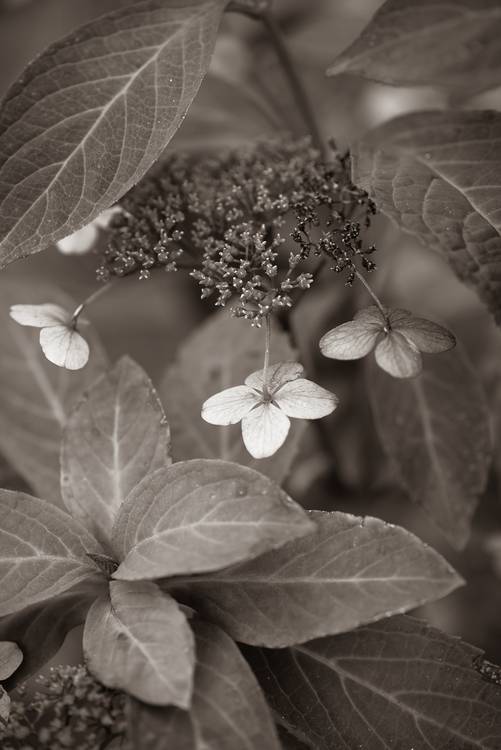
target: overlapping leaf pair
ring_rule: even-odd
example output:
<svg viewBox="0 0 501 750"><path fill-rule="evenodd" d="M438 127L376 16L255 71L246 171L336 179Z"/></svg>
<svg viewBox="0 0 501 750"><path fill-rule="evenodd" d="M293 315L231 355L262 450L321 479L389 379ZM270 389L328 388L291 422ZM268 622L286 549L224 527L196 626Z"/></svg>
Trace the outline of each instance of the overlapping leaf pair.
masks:
<svg viewBox="0 0 501 750"><path fill-rule="evenodd" d="M439 555L406 531L374 519L363 520L343 513L306 513L274 483L254 470L219 460L192 460L169 465L169 430L153 389L145 374L129 360L124 360L98 381L74 410L67 426L62 451L62 495L72 517L50 503L21 493L1 492L0 637L18 641L26 659L18 674L25 677L56 651L68 629L85 620L83 643L88 667L102 683L131 694L131 732L146 723L151 733L159 720L163 737L168 730L194 737L195 725L211 750L227 735L238 743L238 711L250 739L249 747L276 750L279 746L269 709L245 660L232 639L254 646L283 647L348 630L446 594L461 582L456 574Z"/></svg>
<svg viewBox="0 0 501 750"><path fill-rule="evenodd" d="M19 666L23 659L22 653L19 648L14 642L6 641L0 641L0 682L8 679ZM5 726L8 719L10 706L10 698L0 684L0 727Z"/></svg>

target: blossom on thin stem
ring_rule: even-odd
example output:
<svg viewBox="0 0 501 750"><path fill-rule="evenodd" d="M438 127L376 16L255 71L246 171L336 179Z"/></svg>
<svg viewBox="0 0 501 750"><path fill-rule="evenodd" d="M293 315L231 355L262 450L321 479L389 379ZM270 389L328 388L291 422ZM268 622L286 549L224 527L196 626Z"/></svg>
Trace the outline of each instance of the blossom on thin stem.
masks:
<svg viewBox="0 0 501 750"><path fill-rule="evenodd" d="M11 305L10 312L10 317L21 325L31 327L40 328L40 344L45 357L55 365L71 370L78 370L85 366L89 358L89 345L77 330L77 317L60 306L55 304L48 303L39 305L23 304Z"/></svg>
<svg viewBox="0 0 501 750"><path fill-rule="evenodd" d="M313 382L302 377L304 370L298 362L283 362L267 367L266 383L264 379L265 370L259 370L249 375L245 380L245 384L225 389L206 400L202 408L202 416L206 422L217 425L229 425L242 422L242 436L246 448L253 457L259 459L273 455L285 442L290 426L290 418L309 419L318 419L331 413L339 403L336 396Z"/></svg>
<svg viewBox="0 0 501 750"><path fill-rule="evenodd" d="M320 349L326 357L341 360L355 360L363 357L374 349L376 362L385 371L396 378L405 378L417 376L422 371L422 360L421 353L439 353L452 349L456 342L454 335L445 328L424 318L417 317L405 309L381 309L374 305L358 312L352 321L339 325L325 334L320 341Z"/></svg>

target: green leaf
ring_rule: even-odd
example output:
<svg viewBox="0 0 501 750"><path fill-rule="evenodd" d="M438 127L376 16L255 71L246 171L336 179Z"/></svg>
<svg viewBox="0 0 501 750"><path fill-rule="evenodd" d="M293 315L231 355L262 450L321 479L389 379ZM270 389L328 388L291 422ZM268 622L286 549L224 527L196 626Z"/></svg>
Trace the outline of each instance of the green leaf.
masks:
<svg viewBox="0 0 501 750"><path fill-rule="evenodd" d="M170 145L168 152L178 149L203 150L205 153L208 149L217 150L235 148L264 137L272 137L281 126L273 112L260 92L247 84L225 78L213 72L209 72L204 81L196 98L191 107L185 120Z"/></svg>
<svg viewBox="0 0 501 750"><path fill-rule="evenodd" d="M472 516L487 481L492 452L488 409L480 380L458 348L448 353L427 357L424 370L419 377L406 381L389 377L372 363L368 371L368 386L377 428L384 448L393 463L398 477L411 498L419 503L452 545L461 548L468 539Z"/></svg>
<svg viewBox="0 0 501 750"><path fill-rule="evenodd" d="M260 750L280 750L276 730L264 697L251 670L230 637L214 625L195 620L193 624L196 640L196 665L192 706L189 714L172 708L156 708L133 701L129 715L129 732L134 750L162 750L172 744L178 750Z"/></svg>
<svg viewBox="0 0 501 750"><path fill-rule="evenodd" d="M28 67L6 96L0 118L0 268L17 259L36 252L87 224L116 201L141 178L163 150L179 126L200 85L208 67L226 0L147 0L116 11L89 23L50 47Z"/></svg>
<svg viewBox="0 0 501 750"><path fill-rule="evenodd" d="M436 0L387 0L359 36L334 62L327 74L352 73L387 84L444 86L456 90L475 92L495 87L501 83L501 55L498 41L501 33L501 8L497 0L455 0L451 2L440 2Z"/></svg>
<svg viewBox="0 0 501 750"><path fill-rule="evenodd" d="M0 681L6 681L18 668L23 660L23 654L16 643L9 641L0 640Z"/></svg>
<svg viewBox="0 0 501 750"><path fill-rule="evenodd" d="M396 617L357 630L350 634L322 639L280 651L245 649L278 721L309 750L329 750L333 748L382 750L412 748L416 750L496 750L501 744L501 689L483 678L478 669L482 652L411 617Z"/></svg>
<svg viewBox="0 0 501 750"><path fill-rule="evenodd" d="M0 684L0 729L6 727L10 712L10 699L8 695Z"/></svg>
<svg viewBox="0 0 501 750"><path fill-rule="evenodd" d="M69 371L53 365L46 360L40 347L38 330L21 326L9 318L9 306L13 304L53 302L71 311L77 307L75 303L55 286L38 280L30 285L17 283L8 278L0 280L0 346L2 353L2 365L0 369L0 449L9 462L32 487L39 496L60 505L60 444L62 429L66 421L70 406L78 394L95 379L105 366L106 358L100 342L89 327L85 327L84 334L91 347L90 361L83 370Z"/></svg>
<svg viewBox="0 0 501 750"><path fill-rule="evenodd" d="M108 687L123 690L145 702L157 705L173 705L187 709L191 701L195 655L193 637L185 617L174 600L160 590L155 583L111 581L109 595L98 598L90 609L85 624L83 639L83 646L88 668L98 680Z"/></svg>
<svg viewBox="0 0 501 750"><path fill-rule="evenodd" d="M44 501L19 492L0 490L0 616L10 614L36 603L58 595L96 572L96 567L87 556L88 552L101 552L100 547L81 525L59 509Z"/></svg>
<svg viewBox="0 0 501 750"><path fill-rule="evenodd" d="M145 372L131 359L123 357L110 372L102 375L90 388L71 414L64 432L61 457L63 499L70 513L77 518L98 538L109 539L118 510L130 493L146 475L169 465L170 434L162 408L152 384Z"/></svg>
<svg viewBox="0 0 501 750"><path fill-rule="evenodd" d="M311 532L316 528L305 512L268 478L251 469L223 461L194 460L178 463L147 478L133 491L120 510L113 533L112 544L118 559L123 561L112 577L124 580L150 579L219 569L236 562L254 557L267 550L276 548L295 538Z"/></svg>
<svg viewBox="0 0 501 750"><path fill-rule="evenodd" d="M427 246L439 251L453 268L459 278L474 288L499 323L501 319L501 218L498 208L501 198L501 113L490 111L431 111L408 114L390 121L372 131L356 145L353 154L353 177L355 182L367 190L379 208L405 230L415 235Z"/></svg>
<svg viewBox="0 0 501 750"><path fill-rule="evenodd" d="M293 420L289 434L283 447L273 457L257 460L252 458L245 449L242 439L240 425L216 427L201 420L201 408L205 400L220 391L232 386L243 384L247 375L263 367L264 331L251 326L248 322L231 317L226 309L213 315L188 338L179 352L176 363L169 368L161 384L159 391L172 430L174 461L196 458L219 458L249 466L281 483L289 472L306 425L305 421ZM297 356L286 334L276 327L272 334L274 362L296 360Z"/></svg>
<svg viewBox="0 0 501 750"><path fill-rule="evenodd" d="M361 518L342 513L312 512L317 528L316 533L290 543L281 549L263 555L257 559L214 574L163 584L179 598L194 607L204 617L220 625L236 640L254 645L282 647L317 637L351 630L362 624L408 610L421 604L444 596L461 584L461 579L441 556L407 531L374 518Z"/></svg>
<svg viewBox="0 0 501 750"><path fill-rule="evenodd" d="M69 631L82 624L85 620L89 607L106 585L105 579L97 573L94 577L90 576L67 591L53 599L32 605L18 612L0 619L0 639L15 640L23 654L23 663L5 685L10 691L31 676L40 672L44 665L59 651Z"/></svg>

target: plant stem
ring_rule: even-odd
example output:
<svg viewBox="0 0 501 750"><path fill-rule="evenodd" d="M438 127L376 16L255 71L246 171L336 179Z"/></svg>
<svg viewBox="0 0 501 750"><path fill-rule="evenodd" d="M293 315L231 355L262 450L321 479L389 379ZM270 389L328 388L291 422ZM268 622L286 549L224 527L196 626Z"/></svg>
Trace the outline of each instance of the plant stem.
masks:
<svg viewBox="0 0 501 750"><path fill-rule="evenodd" d="M100 287L88 296L82 303L78 305L74 312L72 316L72 324L75 328L77 323L78 318L86 306L92 303L106 291L108 291L112 283L110 282Z"/></svg>
<svg viewBox="0 0 501 750"><path fill-rule="evenodd" d="M288 49L280 29L271 13L265 11L259 15L267 31L283 70L288 80L290 88L299 110L311 135L314 146L318 149L324 160L327 160L327 151L310 101Z"/></svg>
<svg viewBox="0 0 501 750"><path fill-rule="evenodd" d="M271 319L269 313L265 319L265 348L263 370L263 389L265 393L267 391L268 381L269 360L270 356L271 332Z"/></svg>
<svg viewBox="0 0 501 750"><path fill-rule="evenodd" d="M382 303L365 278L358 270L355 270L355 275L361 282L365 288L376 304L386 321L387 317L387 313Z"/></svg>

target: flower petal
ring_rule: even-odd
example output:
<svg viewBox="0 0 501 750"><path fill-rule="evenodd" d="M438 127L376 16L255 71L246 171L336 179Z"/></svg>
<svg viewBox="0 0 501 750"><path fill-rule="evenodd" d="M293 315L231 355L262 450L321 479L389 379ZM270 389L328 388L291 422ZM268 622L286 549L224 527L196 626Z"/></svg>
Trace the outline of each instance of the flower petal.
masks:
<svg viewBox="0 0 501 750"><path fill-rule="evenodd" d="M257 459L265 458L274 454L283 444L287 436L290 426L290 422L287 416L277 407L270 402L266 402L259 405L255 408L242 419L242 435L245 446L250 454Z"/></svg>
<svg viewBox="0 0 501 750"><path fill-rule="evenodd" d="M89 346L83 337L75 330L66 326L61 325L41 329L40 335L40 344L46 358L55 365L71 370L75 370L83 368L87 363L89 356Z"/></svg>
<svg viewBox="0 0 501 750"><path fill-rule="evenodd" d="M271 365L268 369L267 379L268 381L268 389L270 393L274 393L277 389L287 382L292 381L300 377L304 372L303 366L297 362L282 362ZM256 389L262 391L264 384L264 370L259 370L247 376L244 382L246 385Z"/></svg>
<svg viewBox="0 0 501 750"><path fill-rule="evenodd" d="M123 209L118 206L114 206L108 209L107 209L102 212L93 220L92 224L93 224L101 229L107 229L109 226L114 216L124 213Z"/></svg>
<svg viewBox="0 0 501 750"><path fill-rule="evenodd" d="M78 230L72 234L56 242L57 247L62 254L69 255L82 255L88 253L94 246L97 241L99 235L98 226L93 222Z"/></svg>
<svg viewBox="0 0 501 750"><path fill-rule="evenodd" d="M24 304L19 304L11 306L10 311L10 317L21 325L41 328L69 323L72 315L63 308L55 304L47 303L38 305Z"/></svg>
<svg viewBox="0 0 501 750"><path fill-rule="evenodd" d="M377 338L383 327L382 323L377 327L371 322L364 319L358 319L340 325L326 333L320 340L319 345L323 355L330 358L341 360L353 360L358 359L366 355L374 348Z"/></svg>
<svg viewBox="0 0 501 750"><path fill-rule="evenodd" d="M450 350L455 346L456 340L453 334L444 327L426 319L412 316L411 316L392 325L393 330L398 331L405 336L405 338L419 350L426 353L438 353Z"/></svg>
<svg viewBox="0 0 501 750"><path fill-rule="evenodd" d="M415 377L422 369L422 359L420 354L416 347L405 338L402 334L397 331L392 330L377 346L375 352L376 361L381 368L394 377L402 378Z"/></svg>
<svg viewBox="0 0 501 750"><path fill-rule="evenodd" d="M209 423L217 425L228 425L238 423L261 399L261 395L254 390L245 385L241 385L226 389L214 395L205 401L202 407L202 418Z"/></svg>
<svg viewBox="0 0 501 750"><path fill-rule="evenodd" d="M331 413L338 406L338 398L332 393L313 382L303 378L299 378L282 386L274 395L273 400L281 410L289 417L305 419L315 419L323 417Z"/></svg>
<svg viewBox="0 0 501 750"><path fill-rule="evenodd" d="M366 308L359 310L354 316L354 320L363 322L380 330L385 326L386 320L380 309L375 304Z"/></svg>

